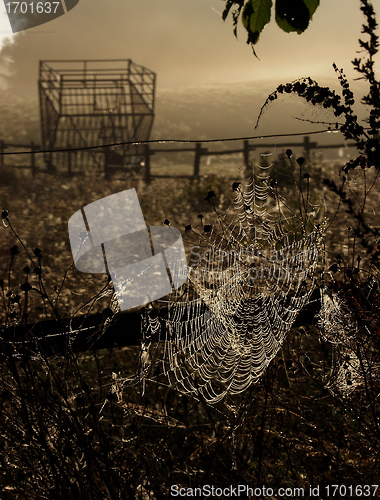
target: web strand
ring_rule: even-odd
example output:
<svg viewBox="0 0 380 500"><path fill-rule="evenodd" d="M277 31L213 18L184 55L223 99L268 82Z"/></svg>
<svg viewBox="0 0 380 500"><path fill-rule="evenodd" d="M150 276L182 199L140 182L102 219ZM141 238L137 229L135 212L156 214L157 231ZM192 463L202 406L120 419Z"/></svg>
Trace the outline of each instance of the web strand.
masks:
<svg viewBox="0 0 380 500"><path fill-rule="evenodd" d="M239 394L258 381L281 347L300 310L307 304L316 284L317 266L323 251L322 235L324 226L313 225L283 205L271 186L267 170L263 169L247 182L237 188L230 209L222 216L215 210L215 223L203 234L195 233L202 248L206 248L200 260L188 267L188 281L183 288L171 294L163 304L167 312L163 318L154 311L146 311L143 323L143 349L149 352L150 366L154 372L160 371L170 386L182 393L216 404L228 395ZM143 378L150 372L145 370Z"/></svg>

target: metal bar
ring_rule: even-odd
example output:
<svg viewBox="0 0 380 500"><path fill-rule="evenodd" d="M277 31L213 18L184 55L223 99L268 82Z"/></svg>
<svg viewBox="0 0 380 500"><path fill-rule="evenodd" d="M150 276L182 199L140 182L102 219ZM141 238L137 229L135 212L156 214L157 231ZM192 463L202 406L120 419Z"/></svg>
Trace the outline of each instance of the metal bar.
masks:
<svg viewBox="0 0 380 500"><path fill-rule="evenodd" d="M41 64L41 111L44 116L41 121L47 129L44 135L43 149L66 149L69 141L73 148L81 146L85 148L98 145L100 138L104 144L111 143L123 143L123 155L138 147L126 144L131 137L138 143L149 139L154 115L153 109L155 86L155 74L146 68L136 65L129 59L89 60L51 60ZM84 150L78 153L82 157L76 162L85 168L98 166L98 161L93 152ZM52 163L63 164L67 167L68 155L58 152L52 154L56 160ZM55 109L48 105L49 101L59 101L60 105Z"/></svg>
<svg viewBox="0 0 380 500"><path fill-rule="evenodd" d="M145 182L150 185L151 179L150 161L150 157L149 144L146 144L144 149L145 163Z"/></svg>

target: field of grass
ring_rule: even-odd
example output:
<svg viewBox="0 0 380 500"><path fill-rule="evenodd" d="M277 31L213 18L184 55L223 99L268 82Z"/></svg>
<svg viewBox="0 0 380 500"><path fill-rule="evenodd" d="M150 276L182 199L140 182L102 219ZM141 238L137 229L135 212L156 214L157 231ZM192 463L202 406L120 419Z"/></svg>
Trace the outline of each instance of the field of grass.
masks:
<svg viewBox="0 0 380 500"><path fill-rule="evenodd" d="M368 385L348 399L332 394L325 388L332 364L333 347L324 341L314 322L308 318L306 324L299 323L291 330L283 347L260 381L245 392L214 406L178 393L166 385L147 381L145 388L137 372L142 355L138 347L108 349L95 352L71 353L69 346L65 356L46 357L42 353L25 351L17 357L7 343L2 344L0 383L0 438L3 452L0 462L0 492L3 499L168 499L172 485L229 487L244 484L259 488L305 488L335 484L376 484L380 471L378 379L368 379ZM43 174L35 178L15 176L0 188L1 207L9 211L9 222L36 263L33 251L37 246L42 252L41 266L43 282L55 308L46 306L37 292L29 293L27 318L30 322L52 317L58 312L63 317L70 317L83 305L82 313L90 310L88 303L106 284L106 277L80 273L73 267L66 221L83 206L107 195L131 188L136 188L147 225L161 225L166 218L184 234L185 224L200 225L197 214L204 213L204 224L214 222L213 208L204 199L210 189L216 193L216 208L222 212L228 207L233 176L239 180L239 166L222 161L215 170L212 162L201 170L205 175L196 183L186 179L154 179L148 187L140 177L116 176L108 181L98 176L67 178ZM33 267L10 226L1 228L0 278L3 282L2 300L5 305L9 290L25 299L20 287L26 280L25 266ZM337 251L347 257L352 242L345 247L346 230L343 211L329 231L326 243L334 261ZM167 174L173 170L186 176L191 167L163 165L154 167L153 173ZM323 195L329 207L337 205L331 192L321 187L314 192L317 201ZM111 300L109 295L93 303L90 312L105 310ZM38 288L41 277L31 273L28 278L33 288ZM17 244L20 252L12 257L10 249ZM376 219L377 193L371 211ZM64 285L56 301L57 293L67 269ZM129 377L131 381L123 387L122 380Z"/></svg>
<svg viewBox="0 0 380 500"><path fill-rule="evenodd" d="M117 174L107 182L101 174L85 177L70 178L45 174L39 174L34 180L29 173L23 177L20 171L15 173L7 184L0 187L0 205L9 212L9 220L30 253L37 247L42 250L42 268L51 292L72 264L67 224L70 217L80 208L105 196L132 188L136 188L147 226L162 225L166 218L170 220L172 225L183 232L186 224L200 224L196 214L212 212L211 207L204 199L209 190L213 190L220 195L219 206L224 209L227 205L228 195L231 191L232 180L220 175L203 176L199 183L188 179L154 179L148 187L139 176ZM80 302L84 303L94 295L104 283L105 276L80 273L72 267L67 275L61 295L62 306L68 315L73 314ZM12 282L19 283L23 280L23 268L30 264L24 252L16 256L9 276L7 254L13 245L21 246L11 229L2 227L2 240L3 257L0 264L1 274L6 283L10 276ZM184 175L186 171L181 165L169 168ZM31 318L36 319L38 305L35 309L31 301ZM103 307L104 301L96 306ZM31 278L38 281L38 275ZM235 171L231 168L230 175ZM169 172L163 167L163 172Z"/></svg>
<svg viewBox="0 0 380 500"><path fill-rule="evenodd" d="M322 259L318 264L316 298L291 327L281 348L260 379L246 390L211 406L199 395L177 393L145 348L144 329L141 346L74 352L71 334L65 333L65 353L48 357L34 338L33 323L47 319L71 318L86 313L101 312L100 334L107 335L107 327L118 313L112 295L107 276L81 273L73 265L67 227L68 219L85 205L112 194L135 187L147 226L162 225L165 219L180 230L189 256L191 241L184 227L190 224L201 233L229 208L233 181L243 180L242 155L202 158L200 180L160 176L193 175L193 153L152 155L152 181L148 186L141 176L119 173L106 180L101 172L71 177L42 173L33 178L30 172L11 170L11 162L24 162L24 157L5 159L7 167L0 170L0 205L3 222L0 237L0 315L2 326L0 348L0 498L6 500L114 500L119 499L158 500L170 498L173 486L190 488L208 485L222 489L242 485L257 488L251 498L278 498L278 488L286 488L292 498L308 498L310 487L319 488L318 498L328 499L328 485L347 485L338 491L341 498L380 497L377 485L380 475L380 408L379 404L380 342L379 228L378 143L366 151L377 161L361 160L342 171L343 164L329 164L316 156L305 163L296 161L298 151L292 157L297 188L287 154L274 158L280 152L273 137L273 155L267 157L280 183L269 184L290 214L293 210L320 223L327 218ZM246 89L243 101L228 90L212 89L212 99L205 91L174 95L162 93L157 102L159 111L152 136L156 139L210 139L210 130L219 137L250 134L254 124L250 89ZM17 100L2 94L0 140L22 144L39 141L37 102ZM315 102L330 106L336 101L309 83ZM18 324L26 325L27 333L17 345L11 338ZM143 318L160 318L160 310L139 310ZM345 86L347 127L349 131L353 121ZM263 160L258 149L251 156L258 164ZM286 116L298 113L291 103ZM325 312L318 320L316 314L322 304ZM280 124L287 133L289 124L284 118ZM292 219L295 229L301 227L300 219ZM320 139L339 140L332 133ZM360 128L349 137L360 138ZM204 200L211 191L213 203ZM160 342L156 350L162 355Z"/></svg>

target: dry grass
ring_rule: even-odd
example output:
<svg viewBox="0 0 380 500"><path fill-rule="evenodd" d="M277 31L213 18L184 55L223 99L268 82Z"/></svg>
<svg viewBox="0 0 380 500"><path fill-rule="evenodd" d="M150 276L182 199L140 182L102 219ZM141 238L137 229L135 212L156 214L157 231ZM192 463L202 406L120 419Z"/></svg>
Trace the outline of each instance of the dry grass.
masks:
<svg viewBox="0 0 380 500"><path fill-rule="evenodd" d="M226 404L214 407L178 394L166 386L148 382L144 394L140 382L122 389L118 384L119 377L133 377L139 362L139 347L74 354L68 350L65 356L47 358L42 354L27 352L18 357L3 344L0 379L0 433L3 455L0 461L0 490L3 499L106 499L135 498L140 500L168 498L171 484L193 485L212 484L223 487L242 484L308 488L310 484L374 484L379 475L379 432L377 424L378 404L370 398L378 392L378 383L373 379L370 393L356 393L350 401L334 397L323 388L331 366L331 348L321 342L318 330L313 324L292 329L281 353L267 371L260 382L241 395L227 399ZM149 187L141 179L116 177L106 182L98 176L71 179L41 175L35 179L18 178L0 190L0 198L14 228L30 253L37 245L42 251L42 265L47 291L54 296L54 286L62 282L63 275L72 263L67 227L68 218L83 206L105 196L127 189L136 188L147 225L160 225L167 217L173 226L183 230L186 224L199 224L198 213L205 213L205 223L213 221L212 208L204 199L209 189L216 191L218 208L222 211L227 207L232 182L225 175L206 175L197 184L185 179L155 179ZM85 275L72 268L68 273L59 304L61 316L70 316L104 286L105 276ZM9 228L2 227L0 268L7 289L10 246L20 243ZM10 279L14 293L19 292L19 284L25 281L24 267L29 261L22 250L14 259ZM332 251L343 251L343 219L336 218L326 244L336 245ZM30 320L46 317L39 296L30 294ZM104 309L110 299L106 298L95 304L93 311ZM328 207L334 198L325 190ZM369 410L368 400L375 406Z"/></svg>

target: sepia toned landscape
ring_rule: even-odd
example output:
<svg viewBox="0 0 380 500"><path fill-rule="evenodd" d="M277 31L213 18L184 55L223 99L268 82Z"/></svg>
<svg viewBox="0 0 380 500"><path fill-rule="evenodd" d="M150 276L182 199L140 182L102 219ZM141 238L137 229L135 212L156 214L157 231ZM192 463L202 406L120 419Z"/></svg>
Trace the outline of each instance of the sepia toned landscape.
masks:
<svg viewBox="0 0 380 500"><path fill-rule="evenodd" d="M189 496L201 498L343 498L380 497L380 410L378 397L380 377L379 272L380 245L379 202L380 148L379 144L380 86L374 64L378 48L376 14L368 0L361 0L357 10L362 17L363 32L355 35L362 50L352 67L362 81L352 83L336 65L331 89L307 77L281 83L271 80L156 89L153 127L148 139L115 142L118 116L110 109L100 111L111 120L102 144L83 143L90 126L81 130L81 144L72 143L75 128L52 127L49 92L41 93L41 111L37 98L5 89L0 98L0 207L2 214L0 245L0 444L0 498L5 500L96 499L156 500ZM70 218L93 202L134 189L147 227L179 229L187 261L186 281L178 287L168 253L162 252L172 288L169 294L125 311L112 274L78 271L68 228ZM43 144L42 121L61 141L54 150ZM136 110L145 107L144 94L134 86ZM80 90L69 95L73 104L82 90L87 99L88 75ZM94 93L94 109L106 95ZM84 242L94 230L87 224ZM45 88L54 88L53 78ZM360 100L365 106L355 111Z"/></svg>

